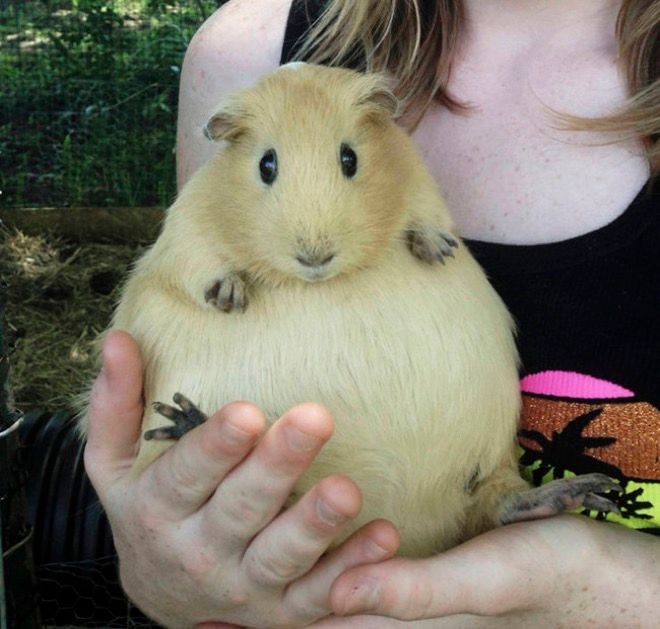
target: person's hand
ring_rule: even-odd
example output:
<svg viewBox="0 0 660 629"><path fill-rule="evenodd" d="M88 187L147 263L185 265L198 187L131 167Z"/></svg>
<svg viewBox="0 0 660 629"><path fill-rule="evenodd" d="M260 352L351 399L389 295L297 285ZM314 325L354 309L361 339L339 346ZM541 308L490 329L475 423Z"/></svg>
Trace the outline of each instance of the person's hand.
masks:
<svg viewBox="0 0 660 629"><path fill-rule="evenodd" d="M367 616L324 619L314 626L325 629L354 626L384 629L406 625L382 616L405 620L431 619L414 626L446 628L453 627L535 627L540 626L657 627L657 614L660 597L660 540L649 535L626 529L618 525L596 522L580 516L560 516L538 521L506 526L486 533L440 555L424 560L392 559L377 565L354 568L338 578L331 590L331 606L336 614L371 614Z"/></svg>
<svg viewBox="0 0 660 629"><path fill-rule="evenodd" d="M330 614L329 593L333 580L349 567L390 558L398 547L398 534L391 523L376 520L361 529L339 547L321 558L332 540L361 508L360 492L351 480L337 475L324 479L288 510L282 510L293 485L332 434L332 421L326 409L309 403L290 410L264 434L264 416L257 407L243 402L230 404L189 433L136 478L130 473L139 441L142 412L142 366L138 347L128 333L112 332L103 345L103 368L93 387L85 462L88 474L108 514L120 560L121 581L128 594L145 613L167 627L191 627L206 620L205 627L220 627L230 623L259 627L298 627Z"/></svg>

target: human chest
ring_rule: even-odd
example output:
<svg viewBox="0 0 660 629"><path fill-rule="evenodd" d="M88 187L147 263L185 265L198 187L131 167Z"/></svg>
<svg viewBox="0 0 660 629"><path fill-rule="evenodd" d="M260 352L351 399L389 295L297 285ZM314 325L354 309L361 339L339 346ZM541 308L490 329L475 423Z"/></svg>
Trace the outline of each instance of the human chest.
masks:
<svg viewBox="0 0 660 629"><path fill-rule="evenodd" d="M464 236L479 240L517 244L532 244L562 240L589 232L611 222L625 210L648 178L648 167L637 142L610 143L611 138L591 132L563 130L553 111L589 117L606 114L621 106L625 99L625 88L613 57L603 50L575 56L560 46L539 52L532 47L508 50L503 55L491 44L467 49L454 68L449 88L454 97L472 106L468 113L455 113L439 108L430 109L413 135L433 173Z"/></svg>

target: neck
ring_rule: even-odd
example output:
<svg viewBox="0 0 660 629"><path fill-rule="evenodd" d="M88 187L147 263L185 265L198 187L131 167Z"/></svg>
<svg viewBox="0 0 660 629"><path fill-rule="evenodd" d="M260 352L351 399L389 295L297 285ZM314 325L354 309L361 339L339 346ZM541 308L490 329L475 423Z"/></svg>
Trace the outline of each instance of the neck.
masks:
<svg viewBox="0 0 660 629"><path fill-rule="evenodd" d="M549 38L562 44L576 42L592 47L612 46L614 39L614 25L623 0L463 0L466 11L468 27L471 35L479 37L489 33L510 38L512 42L525 40L541 45L545 44Z"/></svg>

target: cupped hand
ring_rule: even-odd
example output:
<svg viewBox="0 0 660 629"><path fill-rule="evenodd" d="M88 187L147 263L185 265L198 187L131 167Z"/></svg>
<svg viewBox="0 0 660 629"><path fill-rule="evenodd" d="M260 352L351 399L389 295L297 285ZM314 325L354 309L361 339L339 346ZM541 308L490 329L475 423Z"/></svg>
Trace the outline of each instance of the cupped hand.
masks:
<svg viewBox="0 0 660 629"><path fill-rule="evenodd" d="M442 628L467 627L503 627L507 629L543 626L657 627L657 603L660 598L660 539L613 524L592 521L584 517L567 515L536 521L510 525L488 532L442 554L426 559L391 559L377 565L353 568L338 578L331 590L331 607L338 616L352 614L345 618L329 617L314 625L328 629L354 625L363 628L410 626L389 619L412 620L428 619L413 626Z"/></svg>
<svg viewBox="0 0 660 629"><path fill-rule="evenodd" d="M131 471L139 441L142 412L142 366L138 347L128 333L110 332L103 346L103 367L92 390L88 441L85 451L85 464L91 480L108 514L119 556L121 583L135 603L147 614L166 627L190 627L203 622L207 628L234 624L255 627L300 627L330 614L329 594L333 581L350 567L391 558L398 545L398 534L391 524L378 520L362 528L336 549L324 555L330 543L361 509L361 495L352 481L340 475L325 478L289 509L282 510L290 491L332 433L332 421L326 409L313 404L299 405L285 414L264 434L264 416L258 408L244 401L228 405L184 437L136 478Z"/></svg>

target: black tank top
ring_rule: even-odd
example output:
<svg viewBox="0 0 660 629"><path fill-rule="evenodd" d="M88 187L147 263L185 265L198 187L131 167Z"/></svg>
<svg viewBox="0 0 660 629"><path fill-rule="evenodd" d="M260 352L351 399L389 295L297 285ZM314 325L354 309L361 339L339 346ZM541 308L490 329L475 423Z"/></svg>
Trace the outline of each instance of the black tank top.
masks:
<svg viewBox="0 0 660 629"><path fill-rule="evenodd" d="M522 467L527 478L537 484L566 475L601 472L620 480L626 492L617 500L623 517L608 515L607 519L660 535L660 194L646 186L618 218L601 228L581 236L554 243L527 246L465 241L515 318L518 330L518 346L522 361L521 380L523 403L520 437ZM319 17L323 3L294 0L286 28L281 64L293 60L311 24ZM344 65L361 70L361 55L354 50Z"/></svg>

